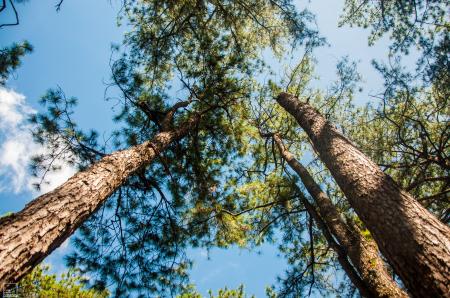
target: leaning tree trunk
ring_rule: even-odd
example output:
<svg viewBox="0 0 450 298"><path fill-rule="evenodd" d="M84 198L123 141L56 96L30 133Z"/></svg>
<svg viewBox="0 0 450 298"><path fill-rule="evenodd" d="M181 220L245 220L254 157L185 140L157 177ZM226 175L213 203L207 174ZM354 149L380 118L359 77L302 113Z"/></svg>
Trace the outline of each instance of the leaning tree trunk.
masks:
<svg viewBox="0 0 450 298"><path fill-rule="evenodd" d="M319 228L322 232L328 244L336 253L340 264L352 283L359 291L362 297L375 297L366 285L366 283L362 280L360 276L353 266L349 261L347 251L344 247L337 243L335 239L329 230L326 223L321 217L312 204L308 201L301 191L299 194L300 198L308 213L314 220Z"/></svg>
<svg viewBox="0 0 450 298"><path fill-rule="evenodd" d="M276 133L273 137L280 151L282 157L298 175L307 190L316 203L321 217L331 233L336 239L341 247L345 250L353 265L357 270L371 297L407 297L407 294L399 288L387 271L381 258L378 253L378 248L374 242L365 238L358 229L355 229L347 225L341 217L337 209L333 204L331 200L322 190L308 171L285 147L280 137ZM360 294L367 296L364 292Z"/></svg>
<svg viewBox="0 0 450 298"><path fill-rule="evenodd" d="M198 121L199 117L193 117L187 123L183 123L179 128L165 131L158 134L151 140L128 149L115 152L103 158L87 169L74 175L66 182L54 190L35 199L19 212L0 220L0 289L4 288L5 284L18 281L21 277L31 270L64 241L119 187L134 173L150 163L173 142L185 136L193 125Z"/></svg>
<svg viewBox="0 0 450 298"><path fill-rule="evenodd" d="M418 297L450 297L450 228L442 223L415 200L411 195L404 191L372 161L366 156L350 141L346 138L316 110L306 103L301 102L293 96L282 92L277 98L277 102L295 118L308 135L312 144L344 193L353 208L372 234L383 254L409 290L412 295Z"/></svg>

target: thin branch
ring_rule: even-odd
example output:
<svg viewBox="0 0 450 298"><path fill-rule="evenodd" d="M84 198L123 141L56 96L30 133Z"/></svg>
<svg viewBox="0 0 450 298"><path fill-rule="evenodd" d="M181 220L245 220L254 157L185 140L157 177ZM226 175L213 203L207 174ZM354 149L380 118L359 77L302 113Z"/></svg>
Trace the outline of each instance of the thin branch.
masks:
<svg viewBox="0 0 450 298"><path fill-rule="evenodd" d="M62 2L63 4L64 0L60 0L55 6L57 12L59 12L61 8Z"/></svg>
<svg viewBox="0 0 450 298"><path fill-rule="evenodd" d="M18 13L13 2L13 0L9 0L10 3L14 13L16 21L15 23L8 23L2 24L1 23L0 28L8 26L14 26L19 24L19 18ZM0 12L4 10L6 6L5 0L3 0L3 2L2 6L0 10Z"/></svg>

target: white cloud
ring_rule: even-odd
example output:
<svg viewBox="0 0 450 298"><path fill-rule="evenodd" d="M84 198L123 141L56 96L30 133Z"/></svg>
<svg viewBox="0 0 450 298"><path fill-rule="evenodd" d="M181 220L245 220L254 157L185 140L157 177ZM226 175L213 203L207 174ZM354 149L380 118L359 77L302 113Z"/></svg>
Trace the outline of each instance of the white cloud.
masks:
<svg viewBox="0 0 450 298"><path fill-rule="evenodd" d="M10 90L0 87L0 128L2 129L16 126L22 122L27 114L36 112L30 107L25 104L25 97L22 95Z"/></svg>
<svg viewBox="0 0 450 298"><path fill-rule="evenodd" d="M28 117L37 112L25 102L25 96L12 90L0 87L0 192L13 191L17 193L24 191L33 191L33 183L39 182L39 179L30 175L28 166L32 156L39 154L45 153L47 149L33 141L31 133L32 126L27 121ZM50 173L46 178L50 183L42 185L40 192L45 193L55 188L64 182L75 173L75 169L64 164L60 171Z"/></svg>

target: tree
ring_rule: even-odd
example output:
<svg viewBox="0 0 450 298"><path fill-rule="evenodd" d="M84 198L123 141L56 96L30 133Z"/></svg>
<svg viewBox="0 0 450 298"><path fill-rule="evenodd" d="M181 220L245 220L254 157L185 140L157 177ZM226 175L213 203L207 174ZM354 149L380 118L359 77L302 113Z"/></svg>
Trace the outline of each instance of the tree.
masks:
<svg viewBox="0 0 450 298"><path fill-rule="evenodd" d="M447 54L449 50L449 21L448 12L449 4L445 1L434 1L422 0L416 1L406 0L384 1L372 1L346 0L344 7L344 13L340 21L340 25L349 24L372 29L368 44L372 45L385 34L390 34L390 56L396 56L400 54L409 54L412 47L422 55L417 62L417 74L423 77L424 82L432 82L438 78L449 77L449 60Z"/></svg>
<svg viewBox="0 0 450 298"><path fill-rule="evenodd" d="M74 103L71 98L67 101L59 92L52 91L44 98L50 105L48 114L31 119L38 125L35 138L53 148L48 156L35 157L35 170L52 170L52 161L59 156L66 156L84 170L57 189L36 199L23 210L2 220L0 236L2 240L2 270L1 283L17 280L65 240L113 194L119 198L117 208L122 207L121 186L143 192L156 189L164 198L157 177L165 176L163 182L168 182L172 172L159 172L162 168L184 173L177 182L168 184L174 193L174 201L165 207L175 209L183 207L180 192L186 190L186 184L195 181L197 200L208 198L210 185L218 174L217 167L210 160L204 161L202 155L217 155L209 144L226 145L230 149L219 153L224 164L233 153L237 142L232 134L229 138L226 121L230 111L244 98L251 94L252 84L251 75L262 66L256 53L269 45L275 52L281 43L289 39L296 43L315 36L316 32L308 29L303 20L308 20L309 14L298 15L290 2L256 1L250 5L239 3L222 4L197 2L124 1L124 11L134 29L126 38L125 44L130 50L112 65L112 83L122 91L123 109L116 119L125 121L128 127L116 135L116 149L123 149L107 155L95 144L95 134L86 135L76 129L66 108ZM138 244L122 242L121 247L121 262L104 262L100 268L96 262L89 270L102 270L102 281L124 275L116 270L128 270L126 257ZM174 73L178 76L191 108L176 119L172 120L177 104L172 107L167 92L171 84L167 82ZM150 276L135 274L125 281L131 290L148 285ZM145 231L135 226L136 222L127 209L119 223L127 223L132 230ZM168 168L165 158L169 154L187 163L182 171L173 162ZM261 27L268 32L267 38L256 38ZM72 261L84 262L83 254L93 250L85 250ZM161 160L158 166L145 168L157 157ZM177 141L190 132L192 139ZM141 284L132 279L142 277L147 281ZM150 235L144 233L144 241L151 241ZM176 223L171 221L171 229L176 230ZM119 288L115 295L125 294ZM169 145L173 151L165 154ZM118 269L117 264L125 265Z"/></svg>
<svg viewBox="0 0 450 298"><path fill-rule="evenodd" d="M237 289L229 289L226 287L222 289L219 289L217 296L216 297L210 289L209 293L209 298L244 298L248 297L245 293L243 284L242 286L241 284ZM178 298L201 298L202 296L196 291L194 287L193 287L186 290L181 294L176 297ZM253 294L252 296L248 298L254 298Z"/></svg>
<svg viewBox="0 0 450 298"><path fill-rule="evenodd" d="M348 259L348 255L346 249L342 246L334 239L327 226L325 222L319 214L316 209L307 199L302 192L299 192L299 196L303 203L309 214L314 220L322 232L328 244L336 253L340 264L342 268L352 283L358 290L361 296L366 297L372 296L371 292L359 275Z"/></svg>
<svg viewBox="0 0 450 298"><path fill-rule="evenodd" d="M340 262L347 274L352 278L352 273L345 262L347 257L351 260L352 264L349 268L355 267L359 273L358 277L363 285L358 287L363 296L384 297L405 297L407 296L398 286L391 277L385 267L383 261L379 255L378 249L375 243L369 239L365 239L358 227L348 219L349 224L345 223L342 219L341 215L328 197L322 190L308 171L285 147L282 140L278 134L273 134L272 136L280 151L281 156L298 175L318 207L320 215L316 215L314 211L314 207L308 203L304 197L302 199L310 214L314 217L317 224L323 226L321 228L331 246L335 245L335 250L338 255L343 251L345 256L343 261ZM334 237L337 239L338 243L334 244ZM331 237L326 236L327 233L331 233ZM358 282L354 283L357 287Z"/></svg>
<svg viewBox="0 0 450 298"><path fill-rule="evenodd" d="M385 79L385 91L374 98L381 102L364 111L360 123L352 125L356 135L351 137L361 145L362 150L372 158L406 190L410 192L429 210L438 216L444 223L448 223L450 211L447 197L449 183L447 158L448 134L449 124L440 120L448 114L448 100L450 92L450 62L447 54L450 50L449 18L447 13L449 6L446 1L347 1L340 24L354 25L372 29L368 44L374 44L381 36L389 34L391 42L390 46L389 63L373 62L375 67ZM411 52L418 55L415 69L402 66L402 58ZM375 130L383 132L382 139L372 134ZM368 135L361 135L364 130Z"/></svg>
<svg viewBox="0 0 450 298"><path fill-rule="evenodd" d="M16 7L15 6L14 2L21 3L29 1L27 0L3 0L1 4L0 5L0 13L4 12L9 7L10 7L14 15L14 22L10 23L2 23L0 24L0 28L10 26L14 26L19 25L19 14ZM64 0L58 0L58 2L55 6L57 12L60 10Z"/></svg>
<svg viewBox="0 0 450 298"><path fill-rule="evenodd" d="M238 243L246 245L257 244L267 241L272 242L281 236L280 249L289 264L289 270L280 280L280 289L276 292L281 297L293 297L307 295L313 293L323 295L354 295L355 285L365 297L371 295L354 266L350 263L345 247L340 245L329 231L326 223L298 189L296 185L296 175L291 175L284 165L285 161L278 153L270 131L280 131L284 134L299 155L305 154L305 138L298 134L297 126L282 108L271 103L272 92L278 94L277 90L272 91L266 87L261 91L260 98L247 109L252 111L250 119L246 119L247 136L243 143L243 148L247 153L245 167L235 169L239 174L233 179L229 179L228 194L219 210L228 223L218 227L226 235L232 234L241 239ZM339 78L333 85L331 94L312 88L309 83L313 75L312 60L308 54L292 69L292 73L286 80L287 88L310 98L315 105L324 107L332 119L345 115L345 109L351 107L348 102L352 95L355 82L358 78L351 64L347 65L346 59L338 64L337 73ZM325 175L320 175L320 184L327 183L327 193L332 193L339 206L339 211L350 217L355 217L342 202L339 192L334 192L335 186L326 182L330 179ZM349 284L345 275L334 282L330 281L330 271L336 268L335 257L353 284ZM325 172L319 167L313 166L316 175ZM225 242L234 238L223 236ZM383 266L383 261L378 259L379 265ZM336 275L341 276L342 272L337 270ZM266 139L261 139L260 134L265 135ZM371 261L364 259L358 263ZM376 247L373 256L377 256ZM310 165L316 163L307 161Z"/></svg>
<svg viewBox="0 0 450 298"><path fill-rule="evenodd" d="M125 181L138 170L152 162L155 158L173 142L187 134L189 127L198 121L198 117L194 117L189 121L182 123L178 129L164 131L156 135L154 139L133 147L106 156L89 168L77 174L56 189L35 199L21 211L2 218L0 223L1 255L2 265L0 278L2 287L9 281L17 281L32 268L38 264L52 251L56 248L76 230L86 219L93 212Z"/></svg>
<svg viewBox="0 0 450 298"><path fill-rule="evenodd" d="M26 54L31 53L33 48L29 43L25 41L25 42L19 44L15 43L10 46L11 47L6 47L0 50L0 86L4 86L7 79L11 74L14 70L20 66L20 58Z"/></svg>
<svg viewBox="0 0 450 298"><path fill-rule="evenodd" d="M391 92L387 90L385 95L381 96L380 104L376 106L371 105L363 108L354 115L355 122L349 127L348 133L358 144L363 152L369 156L405 190L409 192L425 207L434 214L443 222L448 224L450 220L450 212L448 195L450 183L448 157L448 150L449 142L448 133L450 126L448 122L442 121L449 113L446 103L445 89L440 89L435 86L430 90L406 85L404 81L402 84L409 87ZM406 80L408 78L398 75L398 79Z"/></svg>
<svg viewBox="0 0 450 298"><path fill-rule="evenodd" d="M71 268L66 272L61 274L59 278L54 275L48 274L49 267L40 265L34 269L21 280L18 286L19 292L21 297L53 297L57 298L61 297L100 298L106 298L110 296L107 290L100 291L93 289L84 289L83 284L86 280L77 269Z"/></svg>
<svg viewBox="0 0 450 298"><path fill-rule="evenodd" d="M444 296L448 291L446 284L450 270L447 265L450 257L450 253L448 249L449 237L449 228L441 223L406 192L400 189L392 179L384 173L352 143L314 109L307 104L286 93L281 93L277 98L277 102L292 115L308 135L314 147L355 210L372 234L383 254L413 295L427 295Z"/></svg>

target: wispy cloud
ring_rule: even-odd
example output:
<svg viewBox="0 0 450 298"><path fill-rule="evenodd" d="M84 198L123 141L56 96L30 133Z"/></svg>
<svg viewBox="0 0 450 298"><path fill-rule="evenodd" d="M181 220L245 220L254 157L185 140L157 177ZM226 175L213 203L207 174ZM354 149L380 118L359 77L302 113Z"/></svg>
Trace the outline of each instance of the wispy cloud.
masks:
<svg viewBox="0 0 450 298"><path fill-rule="evenodd" d="M24 191L33 191L33 183L39 182L39 178L34 177L30 174L29 167L29 163L32 156L45 153L48 149L41 145L33 142L31 131L33 127L28 123L27 119L36 111L26 103L25 96L12 90L0 87L0 192L13 192L18 193ZM40 191L42 193L48 192L64 182L75 173L75 169L69 166L63 165L60 171L53 172L47 177L50 184L43 184Z"/></svg>

